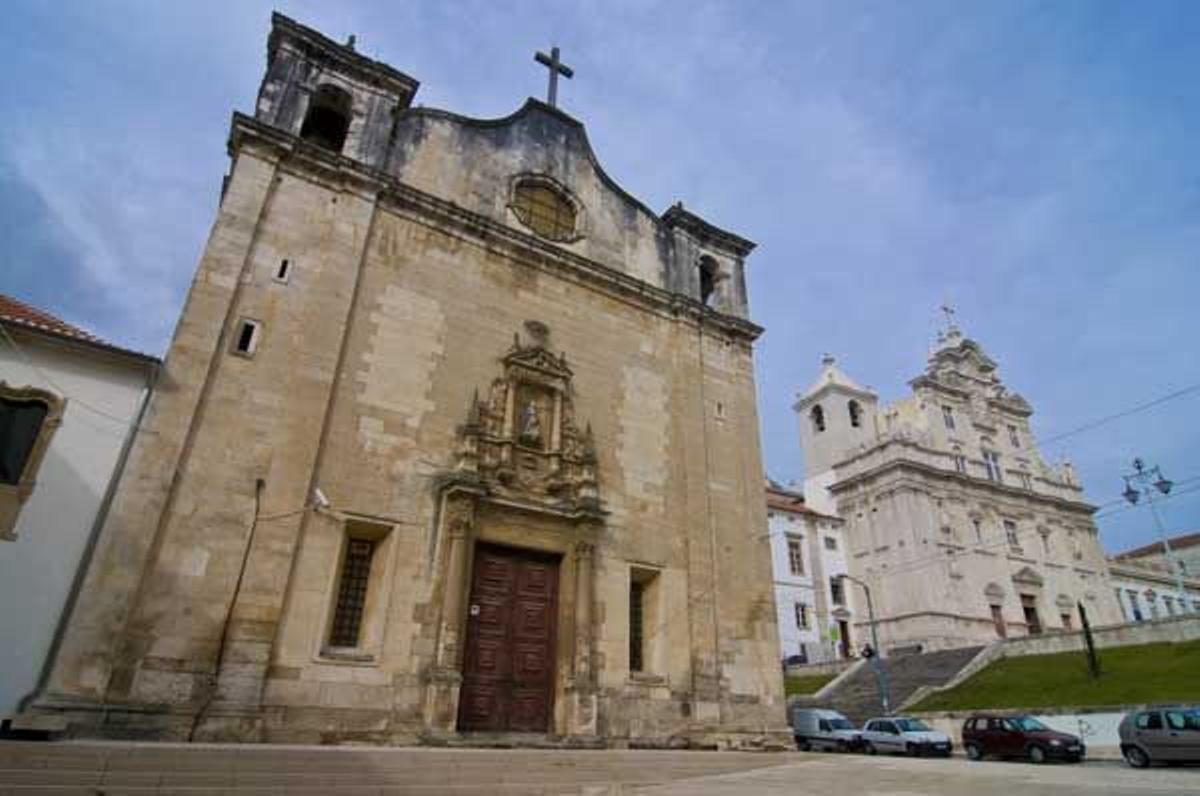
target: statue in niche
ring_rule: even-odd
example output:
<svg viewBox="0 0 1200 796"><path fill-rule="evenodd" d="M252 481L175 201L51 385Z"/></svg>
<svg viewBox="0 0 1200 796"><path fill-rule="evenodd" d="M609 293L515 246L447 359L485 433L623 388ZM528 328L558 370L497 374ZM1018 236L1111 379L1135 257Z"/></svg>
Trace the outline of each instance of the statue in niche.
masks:
<svg viewBox="0 0 1200 796"><path fill-rule="evenodd" d="M524 444L541 447L542 442L542 433L537 409L533 401L526 403L522 415L519 439Z"/></svg>

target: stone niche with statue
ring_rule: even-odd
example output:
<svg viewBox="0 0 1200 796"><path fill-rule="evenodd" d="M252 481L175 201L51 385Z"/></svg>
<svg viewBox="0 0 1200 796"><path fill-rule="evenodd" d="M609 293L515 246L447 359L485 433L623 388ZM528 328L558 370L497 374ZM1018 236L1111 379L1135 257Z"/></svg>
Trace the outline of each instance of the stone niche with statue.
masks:
<svg viewBox="0 0 1200 796"><path fill-rule="evenodd" d="M549 348L549 328L537 321L529 321L524 325L529 339L525 342L516 334L510 349L501 360L503 373L493 381L486 397L475 394L471 400L467 422L460 427L456 469L445 481L460 486L473 486L491 501L529 510L544 511L577 520L601 520L605 513L599 500L594 442L590 424L581 430L575 422L572 394L572 375L565 353L554 354Z"/></svg>

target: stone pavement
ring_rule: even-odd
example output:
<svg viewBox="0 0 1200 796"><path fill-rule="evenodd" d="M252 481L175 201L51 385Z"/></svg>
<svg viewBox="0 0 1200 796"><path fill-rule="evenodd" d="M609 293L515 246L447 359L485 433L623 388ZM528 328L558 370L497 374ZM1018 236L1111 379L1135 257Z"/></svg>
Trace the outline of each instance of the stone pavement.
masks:
<svg viewBox="0 0 1200 796"><path fill-rule="evenodd" d="M1149 794L1179 796L1200 794L1200 767L1135 770L1118 761L1097 761L1081 764L1055 764L1036 766L1022 762L970 762L964 758L924 759L838 755L810 755L801 760L792 759L782 765L643 788L632 791L642 796L798 796L802 794L837 794L844 796L1031 796L1139 796Z"/></svg>
<svg viewBox="0 0 1200 796"><path fill-rule="evenodd" d="M217 794L334 796L368 794L446 794L514 796L528 794L598 796L633 793L637 787L777 765L796 754L742 752L484 749L271 746L259 745L92 743L0 743L0 795L33 794L86 794L90 796L147 796L167 793L182 796L211 796Z"/></svg>
<svg viewBox="0 0 1200 796"><path fill-rule="evenodd" d="M812 754L666 751L621 751L312 747L95 743L0 743L0 796L26 795L149 796L154 793L187 796L286 794L333 795L434 794L514 796L524 794L591 796L686 796L840 794L847 796L923 796L941 794L984 796L1079 795L1200 794L1200 767L1136 771L1114 762L1034 767L1030 764Z"/></svg>

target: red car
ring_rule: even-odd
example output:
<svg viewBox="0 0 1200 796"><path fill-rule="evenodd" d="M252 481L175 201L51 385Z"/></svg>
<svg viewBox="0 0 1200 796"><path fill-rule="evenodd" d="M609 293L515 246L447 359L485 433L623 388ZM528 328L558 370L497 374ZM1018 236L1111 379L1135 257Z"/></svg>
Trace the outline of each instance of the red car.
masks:
<svg viewBox="0 0 1200 796"><path fill-rule="evenodd" d="M1053 730L1031 716L1009 716L977 715L965 720L962 735L964 748L968 757L973 760L979 760L989 755L1000 757L1024 758L1034 763L1040 764L1048 760L1081 761L1085 754L1085 747L1080 737Z"/></svg>

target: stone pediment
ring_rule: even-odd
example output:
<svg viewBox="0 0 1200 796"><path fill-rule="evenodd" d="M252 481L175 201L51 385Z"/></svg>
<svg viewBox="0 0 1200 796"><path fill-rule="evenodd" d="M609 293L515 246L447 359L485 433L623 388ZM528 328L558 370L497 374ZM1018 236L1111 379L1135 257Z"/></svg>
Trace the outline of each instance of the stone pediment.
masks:
<svg viewBox="0 0 1200 796"><path fill-rule="evenodd" d="M1044 579L1037 571L1027 566L1022 568L1012 576L1013 582L1029 586L1040 587L1044 584Z"/></svg>
<svg viewBox="0 0 1200 796"><path fill-rule="evenodd" d="M460 427L456 467L448 482L469 485L485 499L525 509L578 519L600 519L606 514L599 498L594 438L590 425L580 429L575 420L571 371L563 354L554 354L548 346L549 330L538 321L529 321L524 325L530 340L524 343L517 334L508 352L501 359L502 375L494 379L486 397L474 394L469 408L467 422Z"/></svg>

